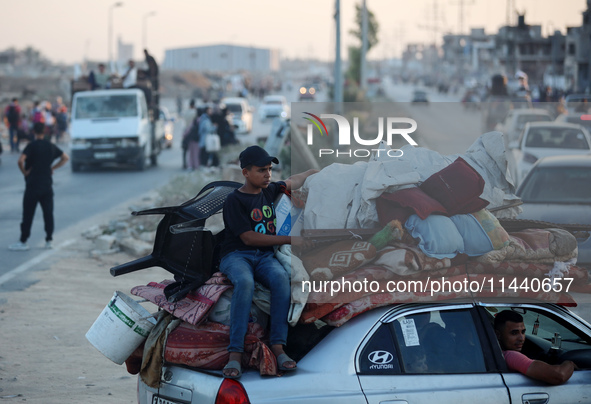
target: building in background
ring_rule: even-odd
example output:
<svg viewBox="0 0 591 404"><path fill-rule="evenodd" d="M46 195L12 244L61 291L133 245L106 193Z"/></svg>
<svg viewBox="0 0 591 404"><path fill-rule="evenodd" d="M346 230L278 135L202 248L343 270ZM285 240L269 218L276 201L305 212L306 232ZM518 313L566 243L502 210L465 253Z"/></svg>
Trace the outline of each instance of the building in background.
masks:
<svg viewBox="0 0 591 404"><path fill-rule="evenodd" d="M161 68L164 70L220 72L233 72L244 71L254 73L267 73L279 70L279 52L278 50L220 44L222 45L213 45L184 48L171 49L165 50L165 58Z"/></svg>

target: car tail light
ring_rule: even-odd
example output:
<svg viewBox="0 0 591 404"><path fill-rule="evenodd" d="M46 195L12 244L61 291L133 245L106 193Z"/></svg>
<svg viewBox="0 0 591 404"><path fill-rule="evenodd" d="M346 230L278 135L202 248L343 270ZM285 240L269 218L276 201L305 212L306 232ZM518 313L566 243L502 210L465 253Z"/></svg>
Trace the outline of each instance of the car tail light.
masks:
<svg viewBox="0 0 591 404"><path fill-rule="evenodd" d="M586 121L590 121L591 119L591 115L585 114L583 115L581 115L580 119Z"/></svg>
<svg viewBox="0 0 591 404"><path fill-rule="evenodd" d="M523 158L524 162L531 163L529 164L533 164L539 159L533 155L529 153L524 153Z"/></svg>
<svg viewBox="0 0 591 404"><path fill-rule="evenodd" d="M250 404L248 396L242 384L235 380L229 379L224 379L221 385L216 398L215 404Z"/></svg>

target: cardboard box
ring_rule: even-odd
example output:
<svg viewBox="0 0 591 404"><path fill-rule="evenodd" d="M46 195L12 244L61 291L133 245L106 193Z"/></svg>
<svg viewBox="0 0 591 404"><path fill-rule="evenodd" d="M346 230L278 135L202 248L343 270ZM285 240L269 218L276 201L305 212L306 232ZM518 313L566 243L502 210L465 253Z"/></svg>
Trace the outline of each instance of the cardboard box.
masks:
<svg viewBox="0 0 591 404"><path fill-rule="evenodd" d="M300 236L301 230L303 229L304 217L304 209L294 207L289 196L282 194L275 202L275 210L277 221L277 230L276 234L279 235Z"/></svg>

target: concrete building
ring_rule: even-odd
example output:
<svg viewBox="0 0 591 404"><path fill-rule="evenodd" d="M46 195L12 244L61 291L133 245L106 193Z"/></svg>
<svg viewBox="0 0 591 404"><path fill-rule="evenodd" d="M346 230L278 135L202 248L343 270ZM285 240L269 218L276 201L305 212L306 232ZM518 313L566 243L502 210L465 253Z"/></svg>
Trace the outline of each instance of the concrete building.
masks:
<svg viewBox="0 0 591 404"><path fill-rule="evenodd" d="M460 77L467 73L477 76L482 76L487 77L493 72L499 69L498 59L496 58L495 41L495 35L486 35L484 28L472 28L470 34L466 35L444 35L442 48L443 52L442 60L445 65L451 66L455 66Z"/></svg>
<svg viewBox="0 0 591 404"><path fill-rule="evenodd" d="M565 60L564 61L564 69L567 85L567 89L578 92L591 92L591 0L587 0L587 9L582 13L583 17L582 27L571 27L567 28Z"/></svg>
<svg viewBox="0 0 591 404"><path fill-rule="evenodd" d="M543 83L556 87L564 87L565 63L567 56L567 38L559 30L547 37L542 36L542 27L538 25L528 25L525 21L525 15L520 15L517 25L503 26L497 34L486 35L483 29L472 29L470 35L444 35L443 54L443 64L454 65L461 76L468 74L479 79L488 78L497 73L505 74L510 80L514 80L515 73L520 70L528 74L530 83ZM571 42L575 40L572 34Z"/></svg>
<svg viewBox="0 0 591 404"><path fill-rule="evenodd" d="M552 37L543 37L541 25L529 25L525 23L525 15L519 15L517 26L505 26L500 29L496 37L496 51L498 59L506 74L511 78L519 70L526 72L531 82L542 82L546 73L553 68L561 75L564 62L566 37L557 30Z"/></svg>
<svg viewBox="0 0 591 404"><path fill-rule="evenodd" d="M161 68L168 70L185 71L233 72L244 71L255 73L266 73L279 70L279 51L277 50L221 44L223 45L213 45L174 49L169 49L165 51L165 58Z"/></svg>

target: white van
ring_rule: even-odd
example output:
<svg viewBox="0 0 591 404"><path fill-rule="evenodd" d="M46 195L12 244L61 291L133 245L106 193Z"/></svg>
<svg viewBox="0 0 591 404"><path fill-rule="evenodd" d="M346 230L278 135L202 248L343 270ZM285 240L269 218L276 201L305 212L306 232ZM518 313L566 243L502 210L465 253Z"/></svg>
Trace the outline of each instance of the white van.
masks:
<svg viewBox="0 0 591 404"><path fill-rule="evenodd" d="M160 120L155 121L155 138L152 142L151 126L145 94L141 89L109 89L111 90L85 91L75 93L73 98L70 129L71 143L71 167L74 172L79 171L82 165L101 165L107 163L118 163L131 164L141 171L145 168L146 161L149 157L153 166L162 147L163 128Z"/></svg>

